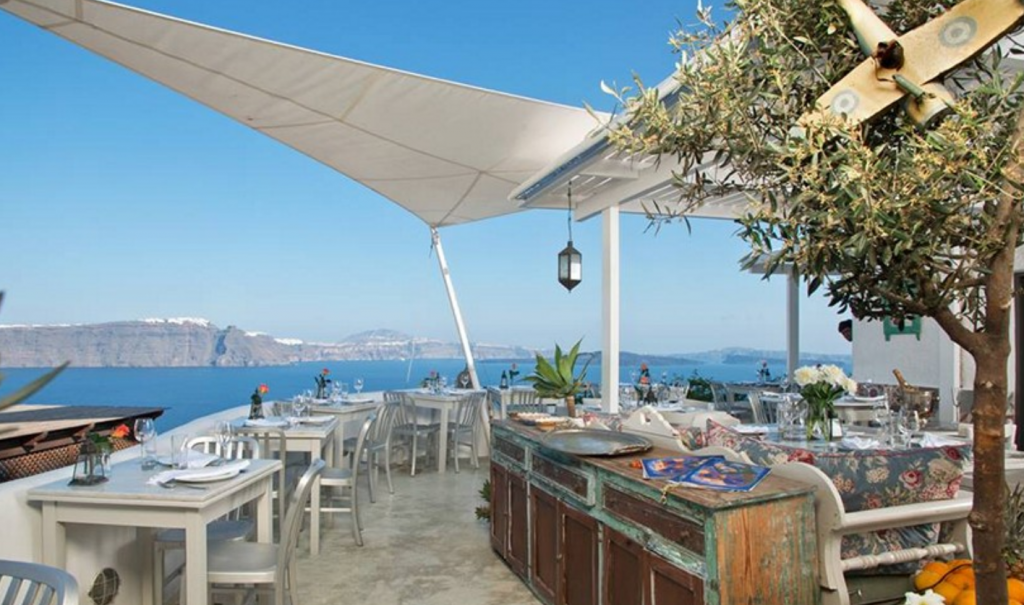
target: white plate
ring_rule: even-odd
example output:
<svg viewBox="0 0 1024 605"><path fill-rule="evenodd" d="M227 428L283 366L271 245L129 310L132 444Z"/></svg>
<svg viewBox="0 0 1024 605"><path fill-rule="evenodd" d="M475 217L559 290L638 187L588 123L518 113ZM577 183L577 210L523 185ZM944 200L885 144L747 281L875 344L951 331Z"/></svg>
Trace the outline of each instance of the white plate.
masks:
<svg viewBox="0 0 1024 605"><path fill-rule="evenodd" d="M232 478L240 474L243 469L237 467L225 468L221 473L196 473L191 475L187 474L183 474L176 476L174 480L178 482L189 483L204 483L224 480Z"/></svg>

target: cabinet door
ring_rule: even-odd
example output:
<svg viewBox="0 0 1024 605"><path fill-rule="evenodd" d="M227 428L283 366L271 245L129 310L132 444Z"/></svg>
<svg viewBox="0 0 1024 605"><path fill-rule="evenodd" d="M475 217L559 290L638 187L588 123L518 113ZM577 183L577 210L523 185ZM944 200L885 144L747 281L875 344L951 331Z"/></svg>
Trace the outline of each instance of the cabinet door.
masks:
<svg viewBox="0 0 1024 605"><path fill-rule="evenodd" d="M642 546L624 534L604 525L603 530L603 605L640 605L646 603L644 586L645 570L644 551Z"/></svg>
<svg viewBox="0 0 1024 605"><path fill-rule="evenodd" d="M559 569L558 560L559 550L558 546L560 534L558 524L559 511L557 498L533 485L530 490L532 523L531 542L531 580L535 591L549 603L553 603L557 592Z"/></svg>
<svg viewBox="0 0 1024 605"><path fill-rule="evenodd" d="M646 558L647 562L649 585L649 595L648 605L703 605L704 600L702 579L675 566L658 556L648 553Z"/></svg>
<svg viewBox="0 0 1024 605"><path fill-rule="evenodd" d="M561 531L559 587L557 605L598 605L598 572L597 568L598 550L598 525L596 520L588 515L559 502Z"/></svg>
<svg viewBox="0 0 1024 605"><path fill-rule="evenodd" d="M508 531L508 505L507 474L504 467L491 462L491 524L490 528L492 547L502 558L506 558Z"/></svg>
<svg viewBox="0 0 1024 605"><path fill-rule="evenodd" d="M523 577L527 576L527 565L529 553L528 502L527 482L524 477L510 470L507 474L508 480L509 509L508 514L508 543L506 560L515 573Z"/></svg>

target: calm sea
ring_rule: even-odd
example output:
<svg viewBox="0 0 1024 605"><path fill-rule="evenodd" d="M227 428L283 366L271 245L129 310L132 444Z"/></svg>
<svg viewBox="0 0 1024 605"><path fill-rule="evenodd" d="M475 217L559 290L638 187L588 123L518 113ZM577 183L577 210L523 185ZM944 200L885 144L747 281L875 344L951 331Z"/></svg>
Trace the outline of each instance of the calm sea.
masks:
<svg viewBox="0 0 1024 605"><path fill-rule="evenodd" d="M337 361L267 367L237 368L70 368L28 402L71 405L110 405L163 407L167 411L157 420L158 430L166 430L202 416L231 407L248 404L249 396L259 384L264 383L270 388L267 399L286 398L315 387L313 378L324 368L330 369L330 378L351 384L356 377L364 379L364 392L415 387L433 370L452 381L465 364L461 359L447 360L383 361ZM702 377L723 381L751 381L757 379L757 368L753 366L726 364L692 364L673 366L649 366L652 379L686 379L697 369ZM4 380L0 387L0 396L6 395L43 373L40 369L8 369L3 371ZM480 379L484 385L497 385L503 370L509 369L511 363L480 361L477 366ZM519 361L519 380L533 371L533 360ZM623 367L621 382L630 382L630 376L637 368ZM773 377L784 374L784 365L769 365ZM599 381L600 369L595 367L587 372L594 381Z"/></svg>

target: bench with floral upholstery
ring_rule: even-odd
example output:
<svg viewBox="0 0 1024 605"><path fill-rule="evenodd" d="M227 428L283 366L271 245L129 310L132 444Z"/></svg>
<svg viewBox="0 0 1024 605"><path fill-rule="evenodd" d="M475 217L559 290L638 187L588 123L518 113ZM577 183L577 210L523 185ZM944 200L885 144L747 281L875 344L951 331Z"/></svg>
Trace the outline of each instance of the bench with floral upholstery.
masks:
<svg viewBox="0 0 1024 605"><path fill-rule="evenodd" d="M709 420L706 437L707 445L724 447L746 454L754 464L771 467L790 462L804 462L821 470L833 482L847 513L916 503L951 499L957 496L970 453L970 445L894 450L818 451L766 441L739 433ZM867 554L877 554L936 543L940 535L937 522L842 536L841 552L844 559ZM906 573L914 568L914 563L887 566L871 573Z"/></svg>

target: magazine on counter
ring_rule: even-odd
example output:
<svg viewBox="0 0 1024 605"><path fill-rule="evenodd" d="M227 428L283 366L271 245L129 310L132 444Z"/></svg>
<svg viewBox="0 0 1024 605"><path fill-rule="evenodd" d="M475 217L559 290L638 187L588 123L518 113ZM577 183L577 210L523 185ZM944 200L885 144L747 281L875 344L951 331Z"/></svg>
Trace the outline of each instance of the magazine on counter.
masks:
<svg viewBox="0 0 1024 605"><path fill-rule="evenodd" d="M723 456L693 456L651 459L642 460L643 474L645 479L662 479L683 485L723 491L750 491L769 474L770 468L736 462L726 461Z"/></svg>
<svg viewBox="0 0 1024 605"><path fill-rule="evenodd" d="M717 460L725 460L722 456L717 455L713 456L686 456L662 458L651 458L642 460L643 478L648 479L662 479L675 481L697 468L710 461Z"/></svg>

